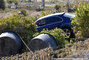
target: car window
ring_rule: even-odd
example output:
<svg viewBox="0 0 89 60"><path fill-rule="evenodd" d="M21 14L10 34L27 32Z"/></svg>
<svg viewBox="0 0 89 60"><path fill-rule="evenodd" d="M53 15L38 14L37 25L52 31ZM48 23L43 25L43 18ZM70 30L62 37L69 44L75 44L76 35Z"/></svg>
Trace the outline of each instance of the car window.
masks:
<svg viewBox="0 0 89 60"><path fill-rule="evenodd" d="M47 24L49 24L62 21L62 18L58 17L50 17L45 20L47 20Z"/></svg>
<svg viewBox="0 0 89 60"><path fill-rule="evenodd" d="M46 24L46 23L45 19L41 19L43 20L39 20L37 23L38 26L42 26Z"/></svg>

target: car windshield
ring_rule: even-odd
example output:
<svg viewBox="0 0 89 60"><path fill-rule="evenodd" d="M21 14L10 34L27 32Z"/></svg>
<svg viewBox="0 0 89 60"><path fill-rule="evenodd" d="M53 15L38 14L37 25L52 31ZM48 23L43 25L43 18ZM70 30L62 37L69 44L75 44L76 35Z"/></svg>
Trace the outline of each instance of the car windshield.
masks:
<svg viewBox="0 0 89 60"><path fill-rule="evenodd" d="M36 25L38 26L42 26L46 24L46 23L45 19L44 19L37 21Z"/></svg>

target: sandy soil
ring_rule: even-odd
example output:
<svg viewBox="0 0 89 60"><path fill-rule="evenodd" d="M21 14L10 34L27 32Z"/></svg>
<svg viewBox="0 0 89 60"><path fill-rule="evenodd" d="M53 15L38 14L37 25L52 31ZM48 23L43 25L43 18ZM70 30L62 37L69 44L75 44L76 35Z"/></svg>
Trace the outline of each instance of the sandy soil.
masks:
<svg viewBox="0 0 89 60"><path fill-rule="evenodd" d="M0 17L7 17L11 16L17 12L8 12L6 13L0 13Z"/></svg>
<svg viewBox="0 0 89 60"><path fill-rule="evenodd" d="M0 17L8 17L14 15L12 14L17 14L19 12L9 12L5 13L0 13ZM41 13L39 12L34 11L30 11L26 14L28 14L28 17L36 15L39 15Z"/></svg>

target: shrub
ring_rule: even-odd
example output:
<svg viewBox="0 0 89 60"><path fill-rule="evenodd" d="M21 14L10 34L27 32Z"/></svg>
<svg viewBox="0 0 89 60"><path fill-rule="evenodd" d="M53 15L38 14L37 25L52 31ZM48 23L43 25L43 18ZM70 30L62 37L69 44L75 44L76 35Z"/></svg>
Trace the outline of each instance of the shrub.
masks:
<svg viewBox="0 0 89 60"><path fill-rule="evenodd" d="M51 14L51 11L42 11L41 14L40 18L41 17Z"/></svg>
<svg viewBox="0 0 89 60"><path fill-rule="evenodd" d="M56 12L60 12L60 10L61 6L57 5L54 7L56 10Z"/></svg>
<svg viewBox="0 0 89 60"><path fill-rule="evenodd" d="M56 5L55 8L57 10L59 10L60 6L58 5Z"/></svg>
<svg viewBox="0 0 89 60"><path fill-rule="evenodd" d="M57 41L59 49L60 48L64 47L65 43L65 33L63 32L64 31L58 28L56 28L52 30L48 30L42 29L44 30L39 33L38 32L33 35L34 37L42 33L48 33L51 34Z"/></svg>
<svg viewBox="0 0 89 60"><path fill-rule="evenodd" d="M32 35L36 32L35 25L31 23L33 23L33 21L32 20L28 18L23 16L24 15L13 15L13 16L5 18L0 18L0 33L7 31L13 31L19 34L26 43L27 41L32 39L34 37Z"/></svg>
<svg viewBox="0 0 89 60"><path fill-rule="evenodd" d="M19 10L21 11L24 16L27 16L27 11L24 9Z"/></svg>
<svg viewBox="0 0 89 60"><path fill-rule="evenodd" d="M76 14L75 13L76 16L72 22L73 25L75 25L74 28L74 30L80 32L76 34L80 35L80 33L82 37L89 38L89 34L88 36L89 32L89 4L86 4L82 5L81 3L77 6L75 6ZM80 36L79 35L79 37L80 37Z"/></svg>

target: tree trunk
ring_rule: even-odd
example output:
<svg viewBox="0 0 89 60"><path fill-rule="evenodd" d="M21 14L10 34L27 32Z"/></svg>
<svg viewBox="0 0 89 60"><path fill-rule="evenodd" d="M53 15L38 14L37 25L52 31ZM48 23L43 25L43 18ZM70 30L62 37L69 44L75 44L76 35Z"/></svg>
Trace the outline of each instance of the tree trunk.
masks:
<svg viewBox="0 0 89 60"><path fill-rule="evenodd" d="M45 7L45 0L42 0L42 7Z"/></svg>
<svg viewBox="0 0 89 60"><path fill-rule="evenodd" d="M5 9L5 4L4 0L0 0L0 9L4 9L3 10Z"/></svg>

